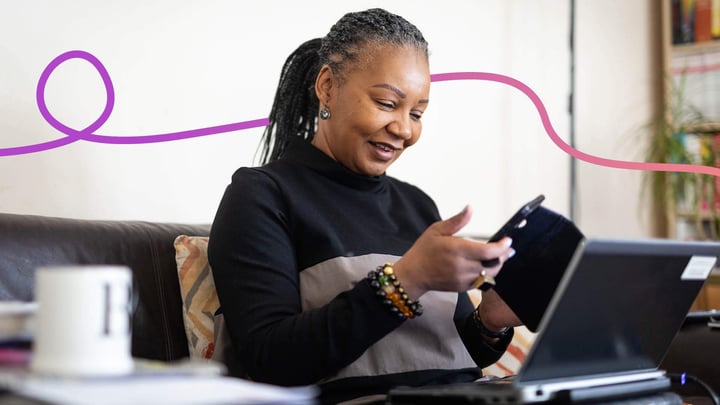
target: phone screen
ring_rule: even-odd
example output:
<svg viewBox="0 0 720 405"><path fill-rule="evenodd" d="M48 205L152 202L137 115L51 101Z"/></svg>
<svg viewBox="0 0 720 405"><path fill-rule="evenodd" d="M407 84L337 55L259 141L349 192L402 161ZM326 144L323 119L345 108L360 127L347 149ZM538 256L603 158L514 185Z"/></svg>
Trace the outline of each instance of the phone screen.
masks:
<svg viewBox="0 0 720 405"><path fill-rule="evenodd" d="M541 205L545 198L545 197L542 193L535 198L521 207L487 242L497 242L507 235L514 229L522 227L530 214ZM482 261L482 265L486 267L494 267L499 263L499 259L496 258ZM490 286L485 287L480 289L486 289Z"/></svg>

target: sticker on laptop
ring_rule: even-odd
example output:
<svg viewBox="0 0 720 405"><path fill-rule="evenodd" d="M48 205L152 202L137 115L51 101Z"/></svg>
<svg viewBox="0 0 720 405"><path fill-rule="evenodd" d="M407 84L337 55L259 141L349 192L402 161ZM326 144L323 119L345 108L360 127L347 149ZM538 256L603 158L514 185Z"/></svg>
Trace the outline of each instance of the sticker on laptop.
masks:
<svg viewBox="0 0 720 405"><path fill-rule="evenodd" d="M681 280L705 280L714 267L718 257L712 256L692 256L683 272L681 276Z"/></svg>

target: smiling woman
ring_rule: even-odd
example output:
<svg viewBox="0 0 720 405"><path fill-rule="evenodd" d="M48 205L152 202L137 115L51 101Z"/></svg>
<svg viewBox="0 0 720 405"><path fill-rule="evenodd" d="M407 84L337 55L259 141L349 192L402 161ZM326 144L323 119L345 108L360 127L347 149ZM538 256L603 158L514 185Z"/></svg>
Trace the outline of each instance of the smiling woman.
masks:
<svg viewBox="0 0 720 405"><path fill-rule="evenodd" d="M263 166L237 169L221 201L211 231L208 254L221 307L235 356L229 367L234 375L279 385L320 384L323 402L333 403L354 398L380 396L396 385L424 385L481 378L483 368L500 359L520 322L492 290L483 293L479 306L473 303L467 293L480 275L495 276L512 252L509 238L488 244L455 236L473 216L470 207L443 221L433 200L419 188L385 174L387 169L420 138L422 117L429 104L430 76L427 44L420 30L403 18L379 8L344 15L324 38L306 41L286 60L264 137ZM493 267L483 267L481 260L499 258Z"/></svg>
<svg viewBox="0 0 720 405"><path fill-rule="evenodd" d="M328 64L323 66L316 81L316 92L324 111L329 111L328 118L319 121L317 132L311 143L332 158L357 173L376 176L381 175L401 155L404 150L416 143L422 130L421 117L428 104L430 77L427 54L413 46L381 45L368 50L367 60L361 62L352 72L335 74Z"/></svg>

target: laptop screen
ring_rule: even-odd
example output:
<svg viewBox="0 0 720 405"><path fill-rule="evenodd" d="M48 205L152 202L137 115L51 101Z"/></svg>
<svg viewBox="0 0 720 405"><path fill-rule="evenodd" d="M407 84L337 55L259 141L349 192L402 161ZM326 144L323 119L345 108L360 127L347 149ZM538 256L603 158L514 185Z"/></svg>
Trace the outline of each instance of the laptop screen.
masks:
<svg viewBox="0 0 720 405"><path fill-rule="evenodd" d="M603 375L656 369L660 363L720 253L720 244L707 242L686 242L654 239L646 240L610 240L592 239L584 242L578 249L542 321L536 340L519 373L518 380L525 382L558 378L562 379L585 378L590 375Z"/></svg>

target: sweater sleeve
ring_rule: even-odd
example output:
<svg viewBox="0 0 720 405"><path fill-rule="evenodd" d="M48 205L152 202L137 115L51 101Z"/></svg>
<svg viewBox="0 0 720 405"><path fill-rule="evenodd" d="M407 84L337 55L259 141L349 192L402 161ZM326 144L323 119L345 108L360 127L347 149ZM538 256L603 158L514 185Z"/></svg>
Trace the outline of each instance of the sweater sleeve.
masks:
<svg viewBox="0 0 720 405"><path fill-rule="evenodd" d="M287 386L312 384L335 373L355 360L371 345L404 322L383 308L366 281L362 280L351 289L341 293L324 306L303 312L301 308L299 276L292 237L288 231L288 205L292 202L283 195L272 179L263 172L252 169L240 169L234 176L221 201L211 230L208 255L224 318L238 361L252 380Z"/></svg>

